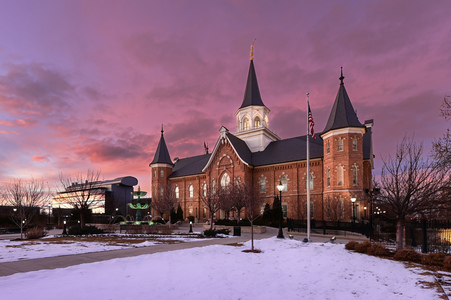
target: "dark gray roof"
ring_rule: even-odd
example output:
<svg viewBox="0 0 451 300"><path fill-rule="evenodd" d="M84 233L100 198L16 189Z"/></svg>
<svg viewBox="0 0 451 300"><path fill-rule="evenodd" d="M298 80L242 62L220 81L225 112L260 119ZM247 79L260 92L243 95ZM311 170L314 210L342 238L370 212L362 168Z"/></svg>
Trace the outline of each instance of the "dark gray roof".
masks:
<svg viewBox="0 0 451 300"><path fill-rule="evenodd" d="M173 165L172 161L170 157L169 152L164 139L163 133L163 129L161 132L161 136L154 158L150 164L151 165L157 163L164 163Z"/></svg>
<svg viewBox="0 0 451 300"><path fill-rule="evenodd" d="M302 161L307 159L306 146L306 135L272 142L262 151L252 153L244 141L238 138L231 133L227 133L227 137L241 159L248 164L255 167L274 164L287 163L297 161ZM173 178L192 175L203 174L203 169L207 164L212 154L204 154L202 155L184 158L176 161L170 178ZM320 137L321 133L319 133L316 140L309 136L310 146L310 159L321 158L324 156L323 151L323 141ZM363 159L370 159L371 151L371 128L368 128L363 137Z"/></svg>
<svg viewBox="0 0 451 300"><path fill-rule="evenodd" d="M227 137L236 151L237 151L237 153L243 161L245 161L247 164L252 165L252 153L245 142L237 137L230 133L226 133Z"/></svg>
<svg viewBox="0 0 451 300"><path fill-rule="evenodd" d="M327 123L323 131L325 133L331 130L348 127L365 127L359 121L351 102L344 86L343 80L344 78L343 73L341 73L340 81L341 81L337 95Z"/></svg>
<svg viewBox="0 0 451 300"><path fill-rule="evenodd" d="M210 158L211 154L204 154L197 156L189 157L177 160L174 165L173 171L169 178L179 177L199 174L203 174L202 170L205 166Z"/></svg>
<svg viewBox="0 0 451 300"><path fill-rule="evenodd" d="M241 106L240 109L245 107L252 106L265 106L262 101L259 89L256 75L254 67L253 60L251 60L249 70L247 82L243 101Z"/></svg>
<svg viewBox="0 0 451 300"><path fill-rule="evenodd" d="M252 162L254 166L259 166L305 160L307 159L306 146L306 135L302 136L271 142L264 151L252 153ZM310 159L323 157L323 141L317 134L317 139L315 140L311 137L309 137Z"/></svg>

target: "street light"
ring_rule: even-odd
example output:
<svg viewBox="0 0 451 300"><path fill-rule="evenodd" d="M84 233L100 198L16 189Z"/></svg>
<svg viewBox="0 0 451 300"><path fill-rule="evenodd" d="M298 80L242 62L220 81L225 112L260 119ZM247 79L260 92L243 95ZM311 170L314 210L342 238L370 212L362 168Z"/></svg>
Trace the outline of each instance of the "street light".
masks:
<svg viewBox="0 0 451 300"><path fill-rule="evenodd" d="M282 229L282 221L283 217L282 206L282 191L284 187L284 186L280 180L280 182L278 186L277 184L277 188L280 194L280 199L279 197L280 205L280 210L279 227L279 231L277 237L283 239L284 237Z"/></svg>
<svg viewBox="0 0 451 300"><path fill-rule="evenodd" d="M62 234L63 235L67 235L66 220L63 221L64 227Z"/></svg>
<svg viewBox="0 0 451 300"><path fill-rule="evenodd" d="M363 209L364 209L364 216L366 220L367 218L367 208L365 205Z"/></svg>
<svg viewBox="0 0 451 300"><path fill-rule="evenodd" d="M52 208L52 205L47 206L49 207L48 218L48 224L51 224L51 216L50 216Z"/></svg>
<svg viewBox="0 0 451 300"><path fill-rule="evenodd" d="M352 197L354 198L351 198L352 206L352 230L354 229L354 225L356 224L354 224L356 220L355 213L355 206L356 198Z"/></svg>
<svg viewBox="0 0 451 300"><path fill-rule="evenodd" d="M190 221L190 226L189 233L192 233L193 232L192 227L192 221Z"/></svg>

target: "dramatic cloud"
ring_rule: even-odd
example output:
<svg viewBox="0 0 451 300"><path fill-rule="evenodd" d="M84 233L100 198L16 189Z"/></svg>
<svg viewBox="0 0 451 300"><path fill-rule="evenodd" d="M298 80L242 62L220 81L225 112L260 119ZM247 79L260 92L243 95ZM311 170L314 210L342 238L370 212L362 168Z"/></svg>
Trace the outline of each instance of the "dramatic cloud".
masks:
<svg viewBox="0 0 451 300"><path fill-rule="evenodd" d="M255 40L254 61L263 102L270 110L269 128L283 138L304 135L306 131L306 93L309 92L316 132L321 132L325 125L339 86L340 67L343 66L346 88L360 120L374 119L373 137L376 167L375 174L380 173L381 157L393 153L397 143L404 135L413 135L428 148L431 142L445 132L449 124L438 116L440 104L445 94L450 94L451 62L451 20L448 13L451 9L448 1L355 1L210 1L196 0L187 2L157 1L59 1L49 0L38 4L19 1L4 2L0 11L0 184L12 177L44 176L50 180L57 180L58 172L73 173L99 168L106 179L127 175L136 176L144 190L150 191L149 163L153 158L164 124L164 135L172 158L203 154L205 141L212 150L218 138L221 125L235 133L235 114L243 99L249 65L250 44Z"/></svg>

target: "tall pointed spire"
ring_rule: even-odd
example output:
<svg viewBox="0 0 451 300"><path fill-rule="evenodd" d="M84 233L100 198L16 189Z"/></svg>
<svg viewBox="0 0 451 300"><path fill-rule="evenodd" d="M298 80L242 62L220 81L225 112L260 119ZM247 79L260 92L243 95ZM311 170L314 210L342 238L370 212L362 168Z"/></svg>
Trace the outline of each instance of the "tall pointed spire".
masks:
<svg viewBox="0 0 451 300"><path fill-rule="evenodd" d="M344 80L343 71L341 66L340 86L332 109L326 126L322 132L325 132L336 129L348 127L364 127L364 125L360 123L345 88L343 80Z"/></svg>
<svg viewBox="0 0 451 300"><path fill-rule="evenodd" d="M251 46L250 64L247 82L243 101L240 109L245 107L252 106L265 106L262 101L257 80L256 74L253 61L254 61L254 57L253 44Z"/></svg>
<svg viewBox="0 0 451 300"><path fill-rule="evenodd" d="M164 163L173 165L172 161L170 157L169 152L166 145L163 133L164 133L163 126L162 124L161 135L160 139L153 161L149 164L151 165L157 163Z"/></svg>

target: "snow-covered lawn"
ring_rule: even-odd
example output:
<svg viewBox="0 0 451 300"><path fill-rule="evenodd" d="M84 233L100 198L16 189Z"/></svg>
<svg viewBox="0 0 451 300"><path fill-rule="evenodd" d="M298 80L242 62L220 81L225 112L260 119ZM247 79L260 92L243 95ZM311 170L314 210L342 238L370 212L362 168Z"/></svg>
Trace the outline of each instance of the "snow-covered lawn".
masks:
<svg viewBox="0 0 451 300"><path fill-rule="evenodd" d="M123 234L124 235L91 237L79 237L75 238L69 237L55 237L51 236L36 240L17 240L13 241L7 240L0 240L0 263L5 262L48 257L95 252L125 249L139 247L147 247L164 243L176 243L197 241L199 239L185 235L159 235L131 236Z"/></svg>
<svg viewBox="0 0 451 300"><path fill-rule="evenodd" d="M241 251L250 248L249 243L241 247L218 245L117 259L95 263L79 265L61 269L22 273L0 278L1 295L8 295L8 299L199 299L379 299L440 299L439 294L435 288L424 288L429 283L435 283L432 276L423 274L423 269L408 268L402 263L347 251L342 244L320 243L304 243L295 240L270 238L255 241L256 247L262 250L262 253L245 253Z"/></svg>

